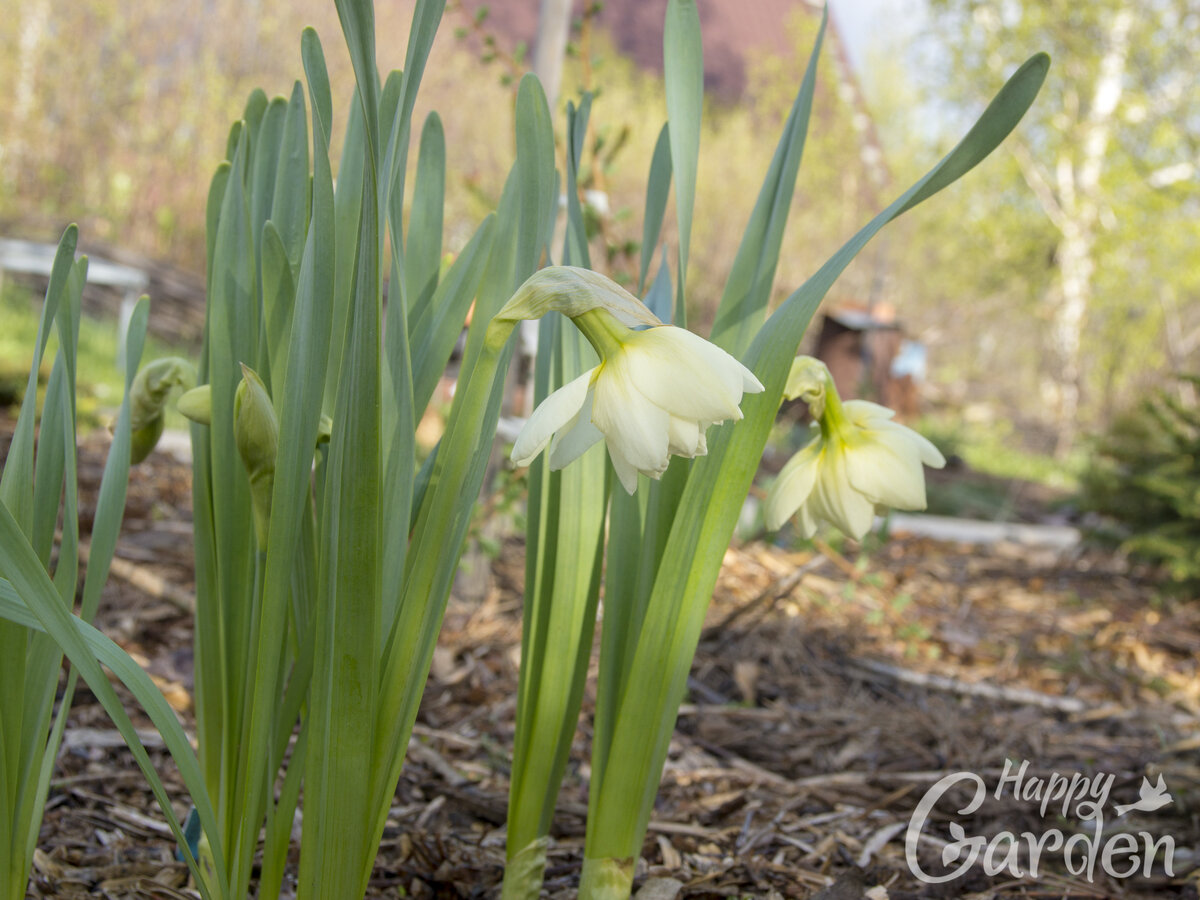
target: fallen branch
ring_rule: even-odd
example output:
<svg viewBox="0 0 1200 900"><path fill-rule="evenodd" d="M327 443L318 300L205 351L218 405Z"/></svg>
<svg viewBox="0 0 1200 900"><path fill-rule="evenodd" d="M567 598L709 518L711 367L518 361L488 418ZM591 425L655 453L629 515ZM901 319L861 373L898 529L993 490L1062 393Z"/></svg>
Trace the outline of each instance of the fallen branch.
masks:
<svg viewBox="0 0 1200 900"><path fill-rule="evenodd" d="M853 660L852 665L870 672L886 676L900 682L939 691L998 700L1006 702L1037 707L1072 714L1084 713L1088 707L1081 701L1074 698L1049 695L1025 688L1001 686L985 682L969 682L950 677L912 671L879 661L869 660Z"/></svg>

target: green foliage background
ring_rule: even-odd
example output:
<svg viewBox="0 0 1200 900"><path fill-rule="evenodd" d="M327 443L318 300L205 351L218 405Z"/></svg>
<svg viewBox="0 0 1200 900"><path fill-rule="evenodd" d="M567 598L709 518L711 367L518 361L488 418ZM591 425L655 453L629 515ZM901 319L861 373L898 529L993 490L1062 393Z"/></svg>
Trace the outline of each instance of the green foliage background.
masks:
<svg viewBox="0 0 1200 900"><path fill-rule="evenodd" d="M1162 566L1175 586L1185 591L1200 588L1200 402L1196 388L1200 387L1200 374L1183 378L1175 390L1161 390L1118 417L1107 434L1097 441L1096 452L1083 480L1083 496L1086 507L1118 523L1117 537L1123 549Z"/></svg>

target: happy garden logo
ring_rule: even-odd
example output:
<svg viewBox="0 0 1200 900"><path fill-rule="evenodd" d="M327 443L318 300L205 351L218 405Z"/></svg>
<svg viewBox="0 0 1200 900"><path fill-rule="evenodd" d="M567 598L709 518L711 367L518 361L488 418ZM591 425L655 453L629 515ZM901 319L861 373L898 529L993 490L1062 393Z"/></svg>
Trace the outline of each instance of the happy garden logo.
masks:
<svg viewBox="0 0 1200 900"><path fill-rule="evenodd" d="M1116 879L1149 874L1159 861L1167 876L1173 877L1174 838L1168 835L1157 837L1146 831L1113 830L1113 821L1133 812L1151 812L1174 802L1161 774L1153 784L1144 776L1135 802L1111 805L1111 819L1105 818L1115 774L1051 773L1044 777L1028 775L1029 762L1024 760L1016 770L1010 759L991 790L980 775L969 772L956 772L942 778L927 791L912 814L906 834L905 855L911 873L926 884L944 883L962 877L978 866L984 874L1037 877L1047 860L1062 864L1070 874L1092 881L1097 870ZM959 821L949 821L950 842L943 848L941 861L947 872L932 875L921 868L916 849L932 813L949 791L962 785L974 793L968 803L953 812L963 818L976 813L989 795L998 800L1006 797L1037 807L1043 819L1048 815L1081 822L1084 827L1080 831L1051 827L1039 833L1002 831L993 835L969 834Z"/></svg>

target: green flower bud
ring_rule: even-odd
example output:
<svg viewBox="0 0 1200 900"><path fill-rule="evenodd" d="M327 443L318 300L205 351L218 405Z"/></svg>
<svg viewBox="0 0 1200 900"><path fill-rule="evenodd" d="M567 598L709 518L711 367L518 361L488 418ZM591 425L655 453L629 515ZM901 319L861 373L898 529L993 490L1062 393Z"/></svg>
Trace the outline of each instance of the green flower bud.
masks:
<svg viewBox="0 0 1200 900"><path fill-rule="evenodd" d="M819 360L808 356L799 356L793 360L784 392L784 396L789 400L800 399L806 403L814 420L820 420L823 416L827 389L832 389L832 378L826 365Z"/></svg>
<svg viewBox="0 0 1200 900"><path fill-rule="evenodd" d="M186 392L178 399L177 408L180 413L191 421L207 426L211 426L211 385L204 384Z"/></svg>
<svg viewBox="0 0 1200 900"><path fill-rule="evenodd" d="M238 386L234 400L234 440L249 478L256 535L260 549L265 549L269 531L270 514L278 439L278 425L271 399L259 376L252 369L242 364L243 380Z"/></svg>
<svg viewBox="0 0 1200 900"><path fill-rule="evenodd" d="M172 389L178 387L187 388L195 383L196 375L194 367L187 361L175 356L156 360L143 366L133 380L130 391L131 463L136 464L144 460L155 447L164 427L163 415L168 397Z"/></svg>

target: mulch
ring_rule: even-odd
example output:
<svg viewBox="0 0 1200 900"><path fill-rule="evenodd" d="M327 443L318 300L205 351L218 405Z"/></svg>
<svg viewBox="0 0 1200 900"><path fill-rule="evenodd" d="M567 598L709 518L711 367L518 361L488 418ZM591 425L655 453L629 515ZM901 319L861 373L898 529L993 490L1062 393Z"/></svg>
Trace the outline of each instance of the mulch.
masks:
<svg viewBox="0 0 1200 900"><path fill-rule="evenodd" d="M643 897L893 898L942 897L1196 897L1200 861L1200 604L1164 596L1125 559L1092 549L1063 554L1012 545L971 547L898 536L869 553L842 553L825 544L781 547L753 541L727 552L634 883ZM452 597L420 715L369 888L371 898L498 897L504 852L504 823L519 657L523 551L519 538L507 537L484 579L473 579ZM923 884L905 860L905 828L924 792L949 772L976 772L989 785L1027 759L1029 776L1111 774L1113 803L1134 801L1144 776L1164 778L1173 802L1105 826L1175 839L1174 873L1122 879L1071 874L1049 853L1037 878L984 875L982 863L947 884ZM94 698L81 688L72 710L42 830L28 897L195 898L149 790ZM118 568L105 591L97 624L145 665L191 729L191 625L183 606L191 592L189 466L160 451L134 470ZM923 867L936 872L955 823L976 834L1087 830L1074 813L1006 795L988 800L973 816L953 817L968 795L959 790L940 803L918 848ZM559 803L543 896L574 897L582 858L592 700L588 695ZM85 440L79 471L85 485L97 481L106 444L102 434ZM151 747L181 815L189 804L162 749Z"/></svg>

